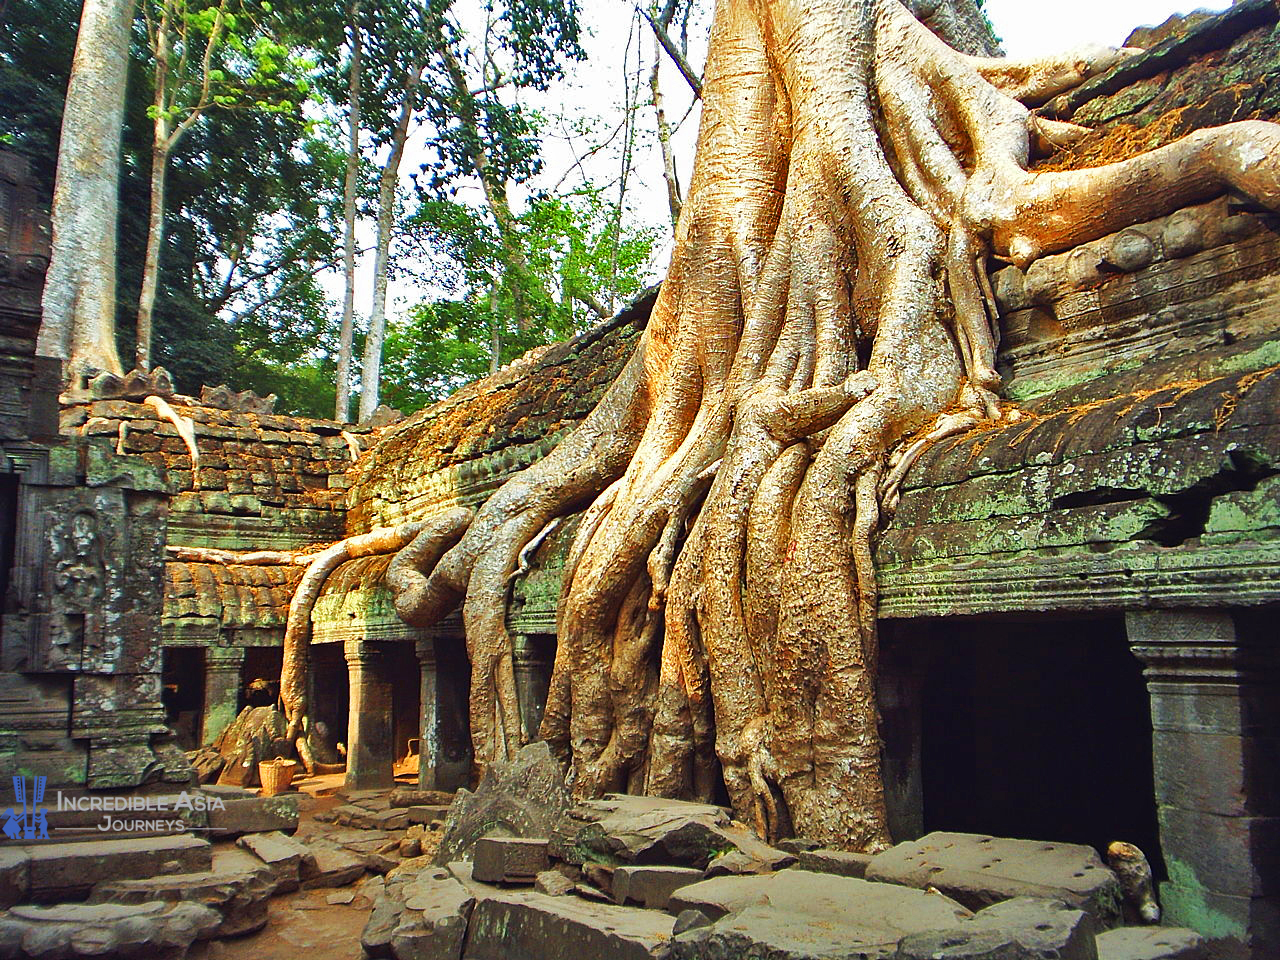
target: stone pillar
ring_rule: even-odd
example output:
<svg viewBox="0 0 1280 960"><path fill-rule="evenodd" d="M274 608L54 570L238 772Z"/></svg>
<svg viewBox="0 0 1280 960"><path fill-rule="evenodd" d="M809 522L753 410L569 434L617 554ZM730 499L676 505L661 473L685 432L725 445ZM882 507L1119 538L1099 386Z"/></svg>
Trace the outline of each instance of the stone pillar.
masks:
<svg viewBox="0 0 1280 960"><path fill-rule="evenodd" d="M205 669L202 744L210 744L235 718L239 708L239 700L245 651L243 647L211 646L205 649Z"/></svg>
<svg viewBox="0 0 1280 960"><path fill-rule="evenodd" d="M393 762L394 721L393 708L392 659L389 651L378 644L362 640L352 640L345 643L344 650L349 672L349 717L346 786L353 789L380 789L394 786Z"/></svg>
<svg viewBox="0 0 1280 960"><path fill-rule="evenodd" d="M438 677L434 639L426 639L416 643L416 652L420 667L420 750L418 780L419 787L423 789L439 789L437 773L440 747Z"/></svg>
<svg viewBox="0 0 1280 960"><path fill-rule="evenodd" d="M553 663L552 658L546 655L544 645L540 644L527 635L515 635L513 654L513 665L517 694L525 736L531 742L537 739L541 720L546 706Z"/></svg>
<svg viewBox="0 0 1280 960"><path fill-rule="evenodd" d="M1160 886L1166 923L1192 927L1208 937L1231 937L1244 946L1243 956L1263 960L1280 941L1280 689L1280 665L1274 648L1242 640L1230 612L1187 609L1127 613L1126 626L1134 653L1143 661L1151 703L1155 789L1162 851L1170 880Z"/></svg>

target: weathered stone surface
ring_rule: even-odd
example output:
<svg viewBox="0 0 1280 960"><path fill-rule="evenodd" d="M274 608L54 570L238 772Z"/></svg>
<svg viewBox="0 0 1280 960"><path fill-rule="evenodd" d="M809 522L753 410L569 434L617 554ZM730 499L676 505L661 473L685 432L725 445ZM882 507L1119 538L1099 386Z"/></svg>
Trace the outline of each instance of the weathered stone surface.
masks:
<svg viewBox="0 0 1280 960"><path fill-rule="evenodd" d="M391 958L391 938L399 922L404 909L403 900L387 892L384 892L375 898L374 906L361 934L360 943L366 955L373 958Z"/></svg>
<svg viewBox="0 0 1280 960"><path fill-rule="evenodd" d="M251 852L270 868L276 881L278 892L286 892L297 889L304 874L309 874L316 869L314 852L304 844L281 832L246 834L236 841L239 846Z"/></svg>
<svg viewBox="0 0 1280 960"><path fill-rule="evenodd" d="M672 957L681 960L736 960L743 957L766 957L770 960L825 960L832 957L855 957L865 960L894 957L899 941L913 934L957 928L971 915L963 906L941 895L859 880L793 869L768 876L716 878L679 891L669 909L675 910L677 897L684 903L698 898L686 895L700 886L720 886L720 903L733 902L733 909L710 926L693 928L672 940Z"/></svg>
<svg viewBox="0 0 1280 960"><path fill-rule="evenodd" d="M810 849L797 852L798 865L800 869L856 878L865 878L867 866L872 859L871 855L859 853L825 849Z"/></svg>
<svg viewBox="0 0 1280 960"><path fill-rule="evenodd" d="M535 892L551 896L564 896L574 891L576 883L560 871L552 869L539 873L534 884Z"/></svg>
<svg viewBox="0 0 1280 960"><path fill-rule="evenodd" d="M774 872L797 863L797 856L778 850L773 850L763 856L747 854L741 850L734 849L716 856L708 865L706 871L706 877L760 874Z"/></svg>
<svg viewBox="0 0 1280 960"><path fill-rule="evenodd" d="M1056 901L1028 898L1017 898L996 904L981 911L971 919L946 930L915 934L902 938L895 956L896 960L1042 960L1098 960L1092 920L1083 912Z"/></svg>
<svg viewBox="0 0 1280 960"><path fill-rule="evenodd" d="M430 824L438 821L442 823L446 821L450 810L449 806L425 804L416 804L403 808L405 815L409 823L420 824Z"/></svg>
<svg viewBox="0 0 1280 960"><path fill-rule="evenodd" d="M117 839L41 845L23 848L29 859L30 897L45 902L79 897L88 893L96 883L110 879L132 879L166 873L202 872L211 867L211 846L206 840L190 835Z"/></svg>
<svg viewBox="0 0 1280 960"><path fill-rule="evenodd" d="M759 876L723 877L705 880L679 888L671 894L667 909L669 913L678 914L688 910L697 910L714 921L754 903L764 902L773 879L772 874Z"/></svg>
<svg viewBox="0 0 1280 960"><path fill-rule="evenodd" d="M562 772L545 742L537 742L522 748L511 762L491 764L475 793L459 789L450 809L443 836L434 861L442 865L458 859L470 859L475 844L483 836L507 835L515 837L548 837L570 804L569 794L564 785Z"/></svg>
<svg viewBox="0 0 1280 960"><path fill-rule="evenodd" d="M477 901L472 913L467 948L467 960L543 960L550 957L569 957L596 960L647 960L660 955L671 934L672 919L665 914L585 901L575 897L551 897L530 891L496 891Z"/></svg>
<svg viewBox="0 0 1280 960"><path fill-rule="evenodd" d="M694 868L658 866L630 867L625 866L614 869L612 880L612 891L615 901L621 905L635 903L650 909L665 910L674 892L704 879L703 872Z"/></svg>
<svg viewBox="0 0 1280 960"><path fill-rule="evenodd" d="M1194 931L1183 928L1153 927L1119 927L1096 937L1098 960L1203 960L1207 956L1205 939Z"/></svg>
<svg viewBox="0 0 1280 960"><path fill-rule="evenodd" d="M932 887L972 909L980 909L996 902L1017 897L1055 898L1089 913L1105 928L1117 924L1120 916L1120 888L1117 880L1092 848L1081 845L998 838L971 834L936 832L915 841L900 844L874 857L867 866L866 879L919 888Z"/></svg>
<svg viewBox="0 0 1280 960"><path fill-rule="evenodd" d="M588 801L573 808L560 824L552 840L552 855L573 863L596 861L616 864L675 865L706 869L711 861L722 854L737 850L746 858L742 863L757 862L761 869L779 869L795 862L795 857L765 845L749 829L731 820L724 807L659 798L612 794L601 800Z"/></svg>
<svg viewBox="0 0 1280 960"><path fill-rule="evenodd" d="M0 960L70 960L81 957L156 958L182 958L194 940L210 936L222 920L216 911L204 906L188 903L167 904L152 902L138 905L108 904L66 904L44 907L19 905L0 917Z"/></svg>
<svg viewBox="0 0 1280 960"><path fill-rule="evenodd" d="M0 849L0 911L26 899L29 888L29 858L24 851L16 849Z"/></svg>
<svg viewBox="0 0 1280 960"><path fill-rule="evenodd" d="M268 869L235 873L212 872L170 875L144 879L103 881L95 886L89 897L89 903L112 903L136 905L157 901L172 903L195 903L215 909L222 919L213 937L237 936L261 929L267 923L267 904L275 888L274 879Z"/></svg>
<svg viewBox="0 0 1280 960"><path fill-rule="evenodd" d="M344 886L357 880L365 873L366 861L364 857L352 853L340 847L323 844L315 844L308 849L311 855L310 861L303 859L300 864L301 888L307 889Z"/></svg>
<svg viewBox="0 0 1280 960"><path fill-rule="evenodd" d="M550 867L546 838L481 837L476 843L473 852L473 877L479 881L489 883L513 882L518 883L532 883L539 873Z"/></svg>
<svg viewBox="0 0 1280 960"><path fill-rule="evenodd" d="M475 899L457 880L432 874L421 875L404 888L404 908L389 940L391 951L396 960L460 960Z"/></svg>
<svg viewBox="0 0 1280 960"><path fill-rule="evenodd" d="M387 796L388 805L393 808L407 808L422 806L440 807L447 810L454 798L453 794L444 791L419 789L408 787L396 787Z"/></svg>
<svg viewBox="0 0 1280 960"><path fill-rule="evenodd" d="M209 826L214 837L228 837L248 833L279 831L291 833L297 829L299 821L298 801L295 795L279 795L271 797L250 796L246 797L229 796L223 799L223 809L210 809L209 814Z"/></svg>

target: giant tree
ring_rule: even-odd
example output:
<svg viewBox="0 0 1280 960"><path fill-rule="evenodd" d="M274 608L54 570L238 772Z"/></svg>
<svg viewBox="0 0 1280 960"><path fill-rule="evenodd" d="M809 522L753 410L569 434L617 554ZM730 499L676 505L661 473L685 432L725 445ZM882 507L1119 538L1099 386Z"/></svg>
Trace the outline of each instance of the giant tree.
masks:
<svg viewBox="0 0 1280 960"><path fill-rule="evenodd" d="M709 799L721 774L735 809L771 836L788 831L848 848L875 849L887 843L875 698L876 590L870 538L919 444L903 440L958 431L985 419L1016 415L997 401L996 322L985 266L992 256L1020 265L1230 189L1280 209L1280 125L1251 121L1201 131L1146 154L1093 169L1031 173L1031 154L1080 131L1036 118L1022 102L1046 98L1118 56L1104 53L1017 64L1000 59L971 0L864 0L718 0L703 83L704 105L694 174L682 209L671 267L638 350L591 414L545 459L511 478L472 516L458 509L421 525L387 570L401 616L429 624L461 602L472 671L471 722L478 763L510 756L522 738L505 613L508 581L526 548L556 517L583 510L566 563L558 619L558 651L542 733L565 762L578 797L620 789ZM294 716L305 703L301 682L286 671L285 706Z"/></svg>

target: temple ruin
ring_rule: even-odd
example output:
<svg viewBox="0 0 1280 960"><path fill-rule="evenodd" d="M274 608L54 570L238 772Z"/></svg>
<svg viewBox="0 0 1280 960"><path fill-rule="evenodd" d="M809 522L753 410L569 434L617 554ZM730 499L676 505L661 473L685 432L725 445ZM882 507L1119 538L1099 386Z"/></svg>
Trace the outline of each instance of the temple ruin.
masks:
<svg viewBox="0 0 1280 960"><path fill-rule="evenodd" d="M1280 778L1276 770L1280 683L1276 624L1280 587L1280 218L1236 196L1224 196L989 276L1002 327L996 367L1022 415L932 442L905 475L896 511L875 541L881 645L878 691L885 799L894 842L958 833L1106 847L1116 839L1137 845L1153 866L1165 925L1194 929L1221 953L1149 953L1149 957L1273 957L1280 948ZM20 160L0 154L0 558L5 600L0 659L0 782L43 777L49 794L164 797L194 786L191 762L248 707L253 682L279 683L289 604L311 556L336 541L481 505L511 475L546 456L590 411L629 358L648 321L655 291L591 332L532 354L426 410L354 426L276 414L269 400L220 388L196 398L130 380L58 403L58 367L33 353L49 230ZM309 614L308 719L324 724L351 803L397 786L440 794L478 787L470 712L471 668L459 615L425 628L403 622L384 580L392 552L349 558L329 574ZM1040 163L1067 170L1127 158L1211 125L1280 117L1280 11L1270 0L1245 0L1223 13L1136 38L1147 49L1037 108L1041 117L1091 126L1093 133ZM509 586L514 675L524 740L536 742L555 661L561 576L580 517L544 529ZM61 899L66 889L40 886L16 844L0 845L0 905ZM477 899L466 957L498 956L485 923L519 927L514 906ZM803 869L904 883L887 860L869 873L793 845ZM703 871L709 864L623 859L609 865L613 895L634 862ZM256 786L227 753L206 780ZM54 833L90 822L75 810L49 813ZM237 562L251 550L295 555L287 562ZM483 861L499 880L531 879L512 866ZM653 945L599 956L659 956ZM765 859L743 839L724 847ZM405 825L375 804L363 814Z"/></svg>

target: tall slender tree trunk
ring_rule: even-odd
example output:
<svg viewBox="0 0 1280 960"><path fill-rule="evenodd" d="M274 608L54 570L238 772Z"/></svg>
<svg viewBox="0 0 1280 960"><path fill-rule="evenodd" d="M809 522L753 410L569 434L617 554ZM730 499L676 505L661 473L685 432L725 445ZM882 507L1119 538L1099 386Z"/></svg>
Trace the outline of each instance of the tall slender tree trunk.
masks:
<svg viewBox="0 0 1280 960"><path fill-rule="evenodd" d="M681 207L681 192L671 144L671 129L666 116L660 83L659 71L662 53L661 43L655 34L654 41L654 61L650 76L650 87L656 119L657 133L663 165L663 175L667 190L667 196L672 226L674 228L678 221Z"/></svg>
<svg viewBox="0 0 1280 960"><path fill-rule="evenodd" d="M360 149L361 37L359 0L352 0L349 9L352 47L348 86L349 98L349 138L344 185L344 295L338 364L335 418L338 422L345 422L349 419L351 362L352 358L356 261L355 246L356 206Z"/></svg>
<svg viewBox="0 0 1280 960"><path fill-rule="evenodd" d="M167 133L161 126L161 120L157 119L156 136L152 151L152 165L150 183L150 202L149 225L136 325L135 368L142 371L150 371L154 305L158 286L160 256L164 237L165 193L168 154Z"/></svg>
<svg viewBox="0 0 1280 960"><path fill-rule="evenodd" d="M406 82L402 106L392 141L390 154L379 178L379 190L373 298L363 359L359 417L362 422L372 415L379 403L380 373L386 318L386 304L389 268L389 252L399 170L413 114L423 66L414 66Z"/></svg>
<svg viewBox="0 0 1280 960"><path fill-rule="evenodd" d="M52 255L44 292L42 321L36 353L65 359L72 378L95 369L121 374L122 367L115 343L116 242L119 170L130 34L135 0L85 0L64 110L53 204L53 234Z"/></svg>

